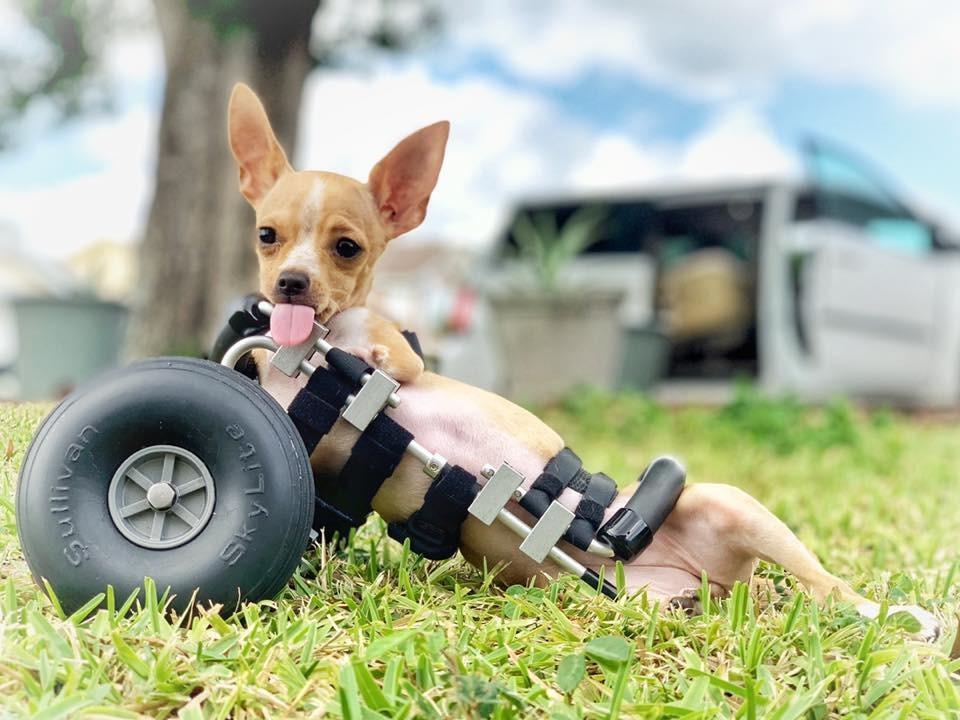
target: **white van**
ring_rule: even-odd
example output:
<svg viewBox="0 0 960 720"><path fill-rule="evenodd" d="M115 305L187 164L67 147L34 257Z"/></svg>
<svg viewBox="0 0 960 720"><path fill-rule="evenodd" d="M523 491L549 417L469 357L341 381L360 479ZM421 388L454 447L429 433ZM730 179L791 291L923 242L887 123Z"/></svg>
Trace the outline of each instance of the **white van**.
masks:
<svg viewBox="0 0 960 720"><path fill-rule="evenodd" d="M603 205L608 215L596 243L585 252L597 278L597 263L622 270L626 257L645 257L653 272L638 273L636 283L669 343L665 380L731 379L746 375L771 392L788 392L815 401L838 395L909 405L945 406L960 402L960 254L957 240L900 201L859 161L823 145L809 145L810 180L663 190L640 194L526 202L516 212L554 213L559 224L584 205ZM508 256L513 243L508 231L502 246Z"/></svg>

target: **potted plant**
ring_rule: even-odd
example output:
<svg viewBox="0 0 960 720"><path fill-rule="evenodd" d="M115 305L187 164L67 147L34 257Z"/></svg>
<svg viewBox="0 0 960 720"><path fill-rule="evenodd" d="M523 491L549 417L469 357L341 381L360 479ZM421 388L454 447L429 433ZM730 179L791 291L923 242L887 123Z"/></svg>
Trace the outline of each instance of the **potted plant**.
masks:
<svg viewBox="0 0 960 720"><path fill-rule="evenodd" d="M519 214L511 229L516 245L516 257L511 260L507 285L490 291L488 295L501 364L501 391L508 396L524 401L541 402L554 400L578 385L591 385L606 388L615 388L620 367L622 335L617 312L624 295L622 290L573 282L565 271L576 256L595 242L607 213L606 208L593 206L579 209L560 226L554 213Z"/></svg>

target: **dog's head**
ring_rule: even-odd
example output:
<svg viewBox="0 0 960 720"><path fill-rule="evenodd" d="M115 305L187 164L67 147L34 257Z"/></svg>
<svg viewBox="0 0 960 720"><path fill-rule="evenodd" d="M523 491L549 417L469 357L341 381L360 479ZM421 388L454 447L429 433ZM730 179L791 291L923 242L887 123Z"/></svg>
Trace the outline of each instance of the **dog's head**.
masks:
<svg viewBox="0 0 960 720"><path fill-rule="evenodd" d="M260 291L275 304L289 304L295 328L290 343L309 330L314 316L322 322L341 310L363 304L370 289L374 265L390 240L418 226L425 217L428 202L438 178L449 130L447 121L430 125L405 138L373 168L366 183L333 173L294 171L273 132L261 102L249 87L238 83L231 94L228 115L229 142L239 169L240 191L256 211L256 241L260 272Z"/></svg>

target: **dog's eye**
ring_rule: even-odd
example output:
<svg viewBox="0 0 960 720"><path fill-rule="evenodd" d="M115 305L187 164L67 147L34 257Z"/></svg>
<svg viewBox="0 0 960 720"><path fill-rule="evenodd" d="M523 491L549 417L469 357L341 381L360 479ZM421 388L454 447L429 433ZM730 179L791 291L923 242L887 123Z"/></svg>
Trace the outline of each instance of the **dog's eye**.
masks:
<svg viewBox="0 0 960 720"><path fill-rule="evenodd" d="M258 236L261 243L267 245L273 245L276 241L276 232L274 228L268 227L261 227L258 231Z"/></svg>
<svg viewBox="0 0 960 720"><path fill-rule="evenodd" d="M362 249L356 242L349 238L343 237L338 240L335 247L336 253L343 258L352 258L358 255Z"/></svg>

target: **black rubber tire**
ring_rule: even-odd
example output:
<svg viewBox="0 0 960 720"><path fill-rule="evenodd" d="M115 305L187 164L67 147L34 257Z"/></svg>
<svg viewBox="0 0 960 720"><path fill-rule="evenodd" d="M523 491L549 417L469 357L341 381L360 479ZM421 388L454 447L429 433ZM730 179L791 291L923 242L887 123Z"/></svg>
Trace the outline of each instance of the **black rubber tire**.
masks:
<svg viewBox="0 0 960 720"><path fill-rule="evenodd" d="M151 576L161 593L169 587L175 609L185 609L196 589L198 601L222 603L228 612L242 600L254 601L275 596L291 577L309 542L314 506L314 485L306 449L291 420L263 388L236 372L206 360L162 358L141 362L104 376L66 398L42 423L30 445L20 473L16 499L17 526L24 554L35 579L46 578L68 614L111 584L122 599ZM183 545L166 549L147 549L126 538L117 528L108 510L108 487L122 462L137 450L155 445L173 445L191 451L207 465L216 489L213 512L202 531Z"/></svg>

